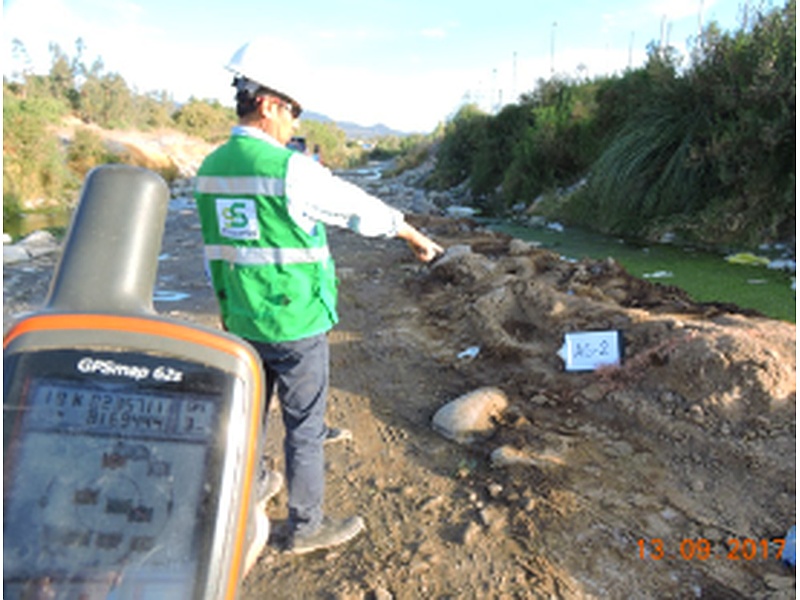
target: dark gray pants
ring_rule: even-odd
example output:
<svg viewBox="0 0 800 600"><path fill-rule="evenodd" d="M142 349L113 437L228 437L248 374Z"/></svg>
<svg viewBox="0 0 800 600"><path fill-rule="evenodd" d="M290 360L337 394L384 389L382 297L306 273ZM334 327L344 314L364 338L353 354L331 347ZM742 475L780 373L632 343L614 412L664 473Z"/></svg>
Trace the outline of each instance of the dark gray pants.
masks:
<svg viewBox="0 0 800 600"><path fill-rule="evenodd" d="M262 358L267 380L264 411L265 419L273 391L277 388L286 435L284 445L288 494L289 522L293 533L311 533L321 524L323 513L324 483L324 460L323 443L326 433L325 417L327 401L329 374L329 347L326 333L296 341L271 344L250 341Z"/></svg>

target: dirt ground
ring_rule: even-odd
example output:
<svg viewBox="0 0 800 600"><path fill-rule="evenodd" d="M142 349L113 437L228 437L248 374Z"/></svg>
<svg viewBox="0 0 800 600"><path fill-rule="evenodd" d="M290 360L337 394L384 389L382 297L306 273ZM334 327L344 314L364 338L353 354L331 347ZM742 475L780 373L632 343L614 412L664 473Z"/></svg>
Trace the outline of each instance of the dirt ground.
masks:
<svg viewBox="0 0 800 600"><path fill-rule="evenodd" d="M319 599L750 598L795 598L795 573L775 558L780 539L796 519L796 325L736 312L735 307L695 305L679 290L632 278L612 261L564 262L555 255L481 229L468 221L416 216L413 220L452 252L432 266L418 264L401 241L363 238L331 229L331 244L340 279L340 323L330 335L332 354L329 423L353 430L354 442L328 447L326 509L332 516L363 515L367 531L347 547L302 557L287 556L270 546L243 584L242 599ZM156 310L208 326L217 323L215 303L204 280L197 217L190 203L175 199L171 207L159 270ZM486 385L502 389L511 401L490 437L465 446L444 438L431 427L433 413L456 397ZM587 373L568 373L557 353L568 331L621 330L625 341L623 365ZM4 318L42 303L52 268L52 256L4 267ZM270 452L281 465L281 419L270 415ZM286 513L284 490L268 508L277 532ZM489 458L497 448L526 460L502 466ZM458 355L473 345L481 350L470 359ZM189 295L160 302L170 291Z"/></svg>

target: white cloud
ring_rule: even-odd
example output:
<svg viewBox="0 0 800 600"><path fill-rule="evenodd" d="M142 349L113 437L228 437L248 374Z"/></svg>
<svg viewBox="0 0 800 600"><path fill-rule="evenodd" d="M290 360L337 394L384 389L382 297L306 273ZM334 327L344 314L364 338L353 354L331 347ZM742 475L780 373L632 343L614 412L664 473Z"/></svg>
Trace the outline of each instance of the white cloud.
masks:
<svg viewBox="0 0 800 600"><path fill-rule="evenodd" d="M437 27L439 28L431 28L423 29L420 33L421 36L427 38L443 39L443 38L447 37L447 31L443 28Z"/></svg>
<svg viewBox="0 0 800 600"><path fill-rule="evenodd" d="M393 128L402 130L428 132L454 108L464 90L464 85L469 77L456 71L434 71L403 74L382 72L350 67L324 69L314 74L313 86L309 86L305 102L309 109L325 113L335 120L355 122L366 125L382 123Z"/></svg>

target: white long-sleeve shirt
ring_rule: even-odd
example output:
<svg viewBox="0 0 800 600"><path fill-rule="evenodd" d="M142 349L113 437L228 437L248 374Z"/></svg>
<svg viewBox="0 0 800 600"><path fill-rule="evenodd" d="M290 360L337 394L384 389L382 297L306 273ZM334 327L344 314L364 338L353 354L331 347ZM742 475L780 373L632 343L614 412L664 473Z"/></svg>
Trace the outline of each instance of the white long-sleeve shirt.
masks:
<svg viewBox="0 0 800 600"><path fill-rule="evenodd" d="M347 228L361 235L371 237L381 236L394 237L404 222L403 213L364 191L359 187L333 175L329 170L309 157L296 152L291 157L288 164L286 178L287 209L294 222L305 231L311 233L317 222ZM237 125L231 132L235 135L245 135L259 139L278 147L283 147L279 142L258 128Z"/></svg>

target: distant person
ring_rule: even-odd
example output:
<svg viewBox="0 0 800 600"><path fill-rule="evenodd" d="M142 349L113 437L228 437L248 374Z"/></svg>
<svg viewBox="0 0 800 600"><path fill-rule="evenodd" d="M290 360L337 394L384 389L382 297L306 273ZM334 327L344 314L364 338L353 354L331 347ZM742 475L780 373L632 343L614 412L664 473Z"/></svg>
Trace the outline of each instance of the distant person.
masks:
<svg viewBox="0 0 800 600"><path fill-rule="evenodd" d="M304 137L296 136L292 136L286 146L286 147L300 153L305 154L307 150L306 140Z"/></svg>
<svg viewBox="0 0 800 600"><path fill-rule="evenodd" d="M329 350L327 333L337 322L337 283L323 223L345 227L365 236L396 237L405 240L421 262L429 262L444 249L406 222L402 213L336 176L309 157L286 148L300 117L301 105L294 97L293 71L286 51L262 41L244 45L233 56L227 68L235 73L236 109L239 120L228 141L209 155L198 171L195 193L209 267L225 329L249 341L261 355L267 378L264 402L264 416L273 390L277 388L286 435L284 442L290 531L286 551L301 554L338 545L353 539L365 526L361 517L333 518L322 515L325 482L323 444L329 433L324 422L329 382ZM257 499L263 505L264 491Z"/></svg>
<svg viewBox="0 0 800 600"><path fill-rule="evenodd" d="M312 158L315 161L322 164L321 153L321 149L319 144L315 144L313 149Z"/></svg>

